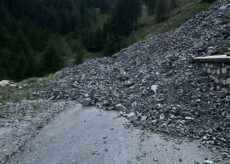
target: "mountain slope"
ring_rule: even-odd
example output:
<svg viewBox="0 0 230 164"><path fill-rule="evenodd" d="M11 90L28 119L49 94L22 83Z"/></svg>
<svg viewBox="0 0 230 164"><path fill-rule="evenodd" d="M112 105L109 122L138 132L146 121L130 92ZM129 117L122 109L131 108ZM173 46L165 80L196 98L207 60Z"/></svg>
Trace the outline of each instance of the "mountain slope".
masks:
<svg viewBox="0 0 230 164"><path fill-rule="evenodd" d="M202 141L207 145L214 146L229 153L230 144L223 141L230 139L229 124L227 117L229 112L229 97L220 96L220 93L214 89L214 85L206 75L202 71L197 69L190 61L195 56L201 56L207 53L208 47L212 46L218 53L218 48L221 41L230 36L230 29L228 16L230 9L230 5L228 1L221 2L216 2L210 9L195 16L176 30L154 36L144 41L135 44L123 50L116 54L111 58L106 58L88 61L78 66L63 69L62 75L50 82L49 88L39 93L45 98L60 99L68 99L82 101L90 101L91 105L95 105L106 110L117 110L121 111L122 115L127 116L134 125L154 131L181 137L188 137L194 139L208 138ZM220 6L226 6L227 10L222 10ZM193 121L185 119L190 117Z"/></svg>

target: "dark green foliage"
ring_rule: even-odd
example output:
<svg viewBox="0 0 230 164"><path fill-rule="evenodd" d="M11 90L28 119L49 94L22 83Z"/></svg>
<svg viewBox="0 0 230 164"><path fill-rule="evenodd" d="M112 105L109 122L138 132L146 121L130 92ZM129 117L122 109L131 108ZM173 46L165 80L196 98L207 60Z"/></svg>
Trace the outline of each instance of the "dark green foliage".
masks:
<svg viewBox="0 0 230 164"><path fill-rule="evenodd" d="M13 77L19 80L29 77L35 73L34 64L35 61L34 60L33 51L32 53L31 47L29 43L22 30L20 28L15 35L12 46L11 51L12 54L11 55L15 57L14 62L15 62L13 66L10 67L14 68L11 73Z"/></svg>
<svg viewBox="0 0 230 164"><path fill-rule="evenodd" d="M57 35L51 35L48 40L46 47L44 51L42 59L42 63L44 71L45 72L54 72L58 70L63 67L64 63L63 64L62 53L62 48L60 40Z"/></svg>
<svg viewBox="0 0 230 164"><path fill-rule="evenodd" d="M86 49L92 52L98 52L102 50L103 49L104 41L104 37L105 39L103 31L99 28L95 29L91 28L90 30L88 29L85 30L82 35L82 40Z"/></svg>
<svg viewBox="0 0 230 164"><path fill-rule="evenodd" d="M215 0L202 0L202 2L206 2L211 3L217 1Z"/></svg>
<svg viewBox="0 0 230 164"><path fill-rule="evenodd" d="M168 0L157 0L156 7L156 21L159 22L166 20L169 16L170 12L170 1Z"/></svg>
<svg viewBox="0 0 230 164"><path fill-rule="evenodd" d="M144 0L144 4L145 4L148 10L149 15L150 14L154 14L156 9L156 4L157 0Z"/></svg>
<svg viewBox="0 0 230 164"><path fill-rule="evenodd" d="M5 25L1 25L0 23L0 47L9 47L9 43L11 38L10 34L6 26Z"/></svg>
<svg viewBox="0 0 230 164"><path fill-rule="evenodd" d="M170 9L173 9L177 7L177 0L170 0Z"/></svg>
<svg viewBox="0 0 230 164"><path fill-rule="evenodd" d="M141 14L141 0L0 0L0 80L6 78L19 80L33 76L41 76L47 73L56 71L63 66L63 59L67 60L74 57L76 65L84 62L84 52L104 52L105 56L109 56L124 47L128 36L137 28L138 19ZM149 0L144 1L150 13L157 13L157 20L160 21L167 18L166 10L164 4L160 3L161 0Z"/></svg>
<svg viewBox="0 0 230 164"><path fill-rule="evenodd" d="M104 48L104 55L107 56L112 56L117 50L117 44L114 36L112 35L107 35Z"/></svg>
<svg viewBox="0 0 230 164"><path fill-rule="evenodd" d="M80 40L75 40L73 43L74 60L75 64L78 64L76 65L83 63L84 59L84 52L83 54L84 47Z"/></svg>
<svg viewBox="0 0 230 164"><path fill-rule="evenodd" d="M95 52L102 51L104 45L105 35L102 29L100 28L93 29L96 19L96 14L95 12L97 8L101 10L101 13L105 13L109 11L114 0L15 0L0 0L0 75L1 73L0 80L6 78L21 80L21 79L33 76L39 76L49 72L53 72L59 69L63 66L63 62L62 43L58 37L53 34L55 33L67 36L74 33L74 36L77 36L79 43L84 42L85 47L90 51ZM83 62L83 54L84 46L80 46L80 51L78 47L76 53L78 63ZM86 32L85 29L92 29ZM75 49L74 46L70 48Z"/></svg>
<svg viewBox="0 0 230 164"><path fill-rule="evenodd" d="M141 13L141 5L139 0L125 0L127 1L121 0L117 0L111 16L104 28L109 32L118 37L124 35L126 36L131 33L131 32L134 28L136 24L137 20Z"/></svg>

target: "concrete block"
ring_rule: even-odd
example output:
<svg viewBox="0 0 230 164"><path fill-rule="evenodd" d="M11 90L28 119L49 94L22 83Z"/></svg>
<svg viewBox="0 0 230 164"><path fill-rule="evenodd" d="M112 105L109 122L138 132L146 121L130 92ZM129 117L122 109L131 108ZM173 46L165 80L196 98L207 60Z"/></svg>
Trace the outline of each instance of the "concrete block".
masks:
<svg viewBox="0 0 230 164"><path fill-rule="evenodd" d="M218 90L218 92L221 88L218 84L216 88Z"/></svg>
<svg viewBox="0 0 230 164"><path fill-rule="evenodd" d="M217 74L219 75L221 73L220 69L217 69Z"/></svg>
<svg viewBox="0 0 230 164"><path fill-rule="evenodd" d="M225 66L223 69L222 67L221 73L223 74L227 74L227 68Z"/></svg>
<svg viewBox="0 0 230 164"><path fill-rule="evenodd" d="M211 72L211 74L216 74L216 69L213 69Z"/></svg>
<svg viewBox="0 0 230 164"><path fill-rule="evenodd" d="M217 78L214 79L214 80L216 84L219 84L220 80Z"/></svg>
<svg viewBox="0 0 230 164"><path fill-rule="evenodd" d="M215 66L213 64L209 64L209 68L213 68Z"/></svg>
<svg viewBox="0 0 230 164"><path fill-rule="evenodd" d="M222 90L221 91L227 94L228 94L228 89L224 87L220 89Z"/></svg>
<svg viewBox="0 0 230 164"><path fill-rule="evenodd" d="M230 77L226 79L226 85L230 85Z"/></svg>

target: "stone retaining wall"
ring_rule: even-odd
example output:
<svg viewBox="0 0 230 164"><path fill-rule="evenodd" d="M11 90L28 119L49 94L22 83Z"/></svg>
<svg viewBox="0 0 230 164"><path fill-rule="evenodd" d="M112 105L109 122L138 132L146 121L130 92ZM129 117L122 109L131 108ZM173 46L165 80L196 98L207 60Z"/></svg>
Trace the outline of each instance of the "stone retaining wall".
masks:
<svg viewBox="0 0 230 164"><path fill-rule="evenodd" d="M220 90L226 93L226 94L230 94L230 63L211 63L205 62L207 63L201 63L203 71L204 70L207 74L208 72L209 77L214 80L214 81L217 85L217 90Z"/></svg>

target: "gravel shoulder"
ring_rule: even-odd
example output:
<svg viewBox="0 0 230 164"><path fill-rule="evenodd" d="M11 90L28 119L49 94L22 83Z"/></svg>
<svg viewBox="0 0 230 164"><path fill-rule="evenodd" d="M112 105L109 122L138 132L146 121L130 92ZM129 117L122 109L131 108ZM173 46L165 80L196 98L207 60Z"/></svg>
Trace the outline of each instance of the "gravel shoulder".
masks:
<svg viewBox="0 0 230 164"><path fill-rule="evenodd" d="M1 115L0 118L0 163L3 163L14 155L21 151L21 150L26 143L37 135L42 128L59 113L70 108L75 103L66 101L46 101L44 100L28 101L25 100L20 103L9 103L0 106Z"/></svg>

